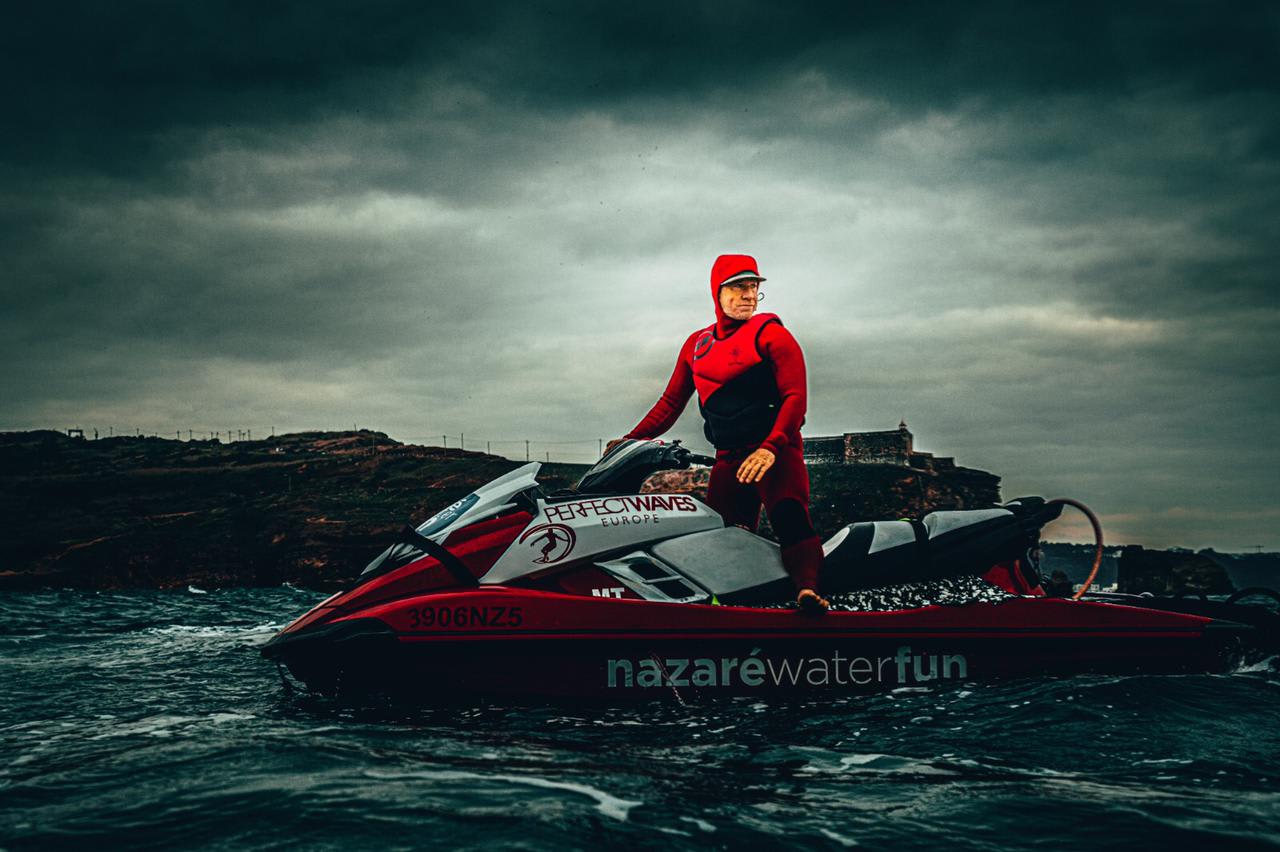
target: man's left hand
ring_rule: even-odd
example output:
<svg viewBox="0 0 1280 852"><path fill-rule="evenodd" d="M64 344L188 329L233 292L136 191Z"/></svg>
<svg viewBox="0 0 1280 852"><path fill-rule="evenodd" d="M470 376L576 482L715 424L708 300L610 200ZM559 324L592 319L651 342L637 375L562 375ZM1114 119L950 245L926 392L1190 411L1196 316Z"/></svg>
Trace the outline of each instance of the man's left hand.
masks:
<svg viewBox="0 0 1280 852"><path fill-rule="evenodd" d="M737 472L738 482L747 483L759 482L774 463L776 458L774 453L761 447L755 451L743 461Z"/></svg>

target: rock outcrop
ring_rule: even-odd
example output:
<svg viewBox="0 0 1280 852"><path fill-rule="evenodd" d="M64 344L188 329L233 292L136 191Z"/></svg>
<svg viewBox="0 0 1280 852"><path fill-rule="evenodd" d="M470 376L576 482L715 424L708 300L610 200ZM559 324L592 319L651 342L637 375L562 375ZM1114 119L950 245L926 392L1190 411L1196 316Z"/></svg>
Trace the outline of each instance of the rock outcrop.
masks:
<svg viewBox="0 0 1280 852"><path fill-rule="evenodd" d="M64 586L89 588L274 585L285 581L316 588L344 586L405 522L417 522L521 463L483 453L401 444L380 432L362 431L345 433L304 433L236 443L121 437L89 441L52 432L0 433L0 589ZM998 478L985 472L956 468L930 471L890 464L848 464L811 467L813 521L823 538L850 521L922 515L931 509L983 507L999 501ZM645 489L706 495L707 469L652 476ZM581 477L585 465L546 464L539 478L551 490L567 487Z"/></svg>
<svg viewBox="0 0 1280 852"><path fill-rule="evenodd" d="M1226 570L1216 562L1204 555L1182 551L1147 550L1137 545L1129 545L1122 549L1118 565L1118 591L1130 593L1151 592L1157 594L1172 594L1184 591L1214 595L1229 594L1235 590Z"/></svg>
<svg viewBox="0 0 1280 852"><path fill-rule="evenodd" d="M125 437L86 441L53 432L0 433L0 589L64 586L89 588L275 585L286 581L319 589L345 585L386 543L387 537L408 521L420 521L520 463L482 453L401 444L382 433L363 431L346 433L297 433L264 440L230 443ZM542 480L554 489L574 483L585 466L552 464L543 466Z"/></svg>

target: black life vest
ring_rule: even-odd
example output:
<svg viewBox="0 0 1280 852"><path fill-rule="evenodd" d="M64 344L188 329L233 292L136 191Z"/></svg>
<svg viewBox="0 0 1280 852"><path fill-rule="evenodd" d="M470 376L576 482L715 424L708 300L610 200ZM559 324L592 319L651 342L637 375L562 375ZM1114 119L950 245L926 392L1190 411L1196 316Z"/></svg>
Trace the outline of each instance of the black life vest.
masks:
<svg viewBox="0 0 1280 852"><path fill-rule="evenodd" d="M781 399L771 364L764 360L758 345L759 335L768 324L782 322L774 313L760 313L754 315L724 339L716 339L714 325L698 334L693 348L691 366L707 439L718 449L739 449L757 447L773 429Z"/></svg>

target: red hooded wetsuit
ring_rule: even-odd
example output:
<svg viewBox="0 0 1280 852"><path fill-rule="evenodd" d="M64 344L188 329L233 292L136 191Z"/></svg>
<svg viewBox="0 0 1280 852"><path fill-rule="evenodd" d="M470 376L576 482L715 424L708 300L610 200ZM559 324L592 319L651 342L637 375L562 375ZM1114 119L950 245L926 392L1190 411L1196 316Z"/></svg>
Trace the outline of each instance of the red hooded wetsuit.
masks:
<svg viewBox="0 0 1280 852"><path fill-rule="evenodd" d="M745 255L722 255L714 264L710 281L717 323L691 333L682 346L672 375L661 398L626 438L655 438L670 429L696 389L708 439L717 449L706 502L724 517L726 523L755 531L762 503L782 546L782 559L798 588L816 588L823 552L808 515L809 483L800 432L807 404L805 365L799 345L774 314L756 314L746 321L735 321L724 314L718 298L724 281L757 271L754 259ZM759 447L771 451L777 459L759 483L738 483L736 473L743 460Z"/></svg>

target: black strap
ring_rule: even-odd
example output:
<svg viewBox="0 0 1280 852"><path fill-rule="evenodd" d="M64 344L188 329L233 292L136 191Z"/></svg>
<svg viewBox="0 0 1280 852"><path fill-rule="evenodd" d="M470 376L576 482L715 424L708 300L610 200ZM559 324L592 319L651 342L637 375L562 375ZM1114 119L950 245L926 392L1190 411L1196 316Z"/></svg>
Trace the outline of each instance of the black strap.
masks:
<svg viewBox="0 0 1280 852"><path fill-rule="evenodd" d="M915 563L922 568L928 568L930 564L931 551L928 531L923 521L916 519L908 519L912 527L915 538Z"/></svg>
<svg viewBox="0 0 1280 852"><path fill-rule="evenodd" d="M440 562L449 572L458 584L467 587L475 587L479 586L479 581L461 560L444 547L435 541L420 534L412 527L406 525L401 531L401 540L422 550Z"/></svg>

